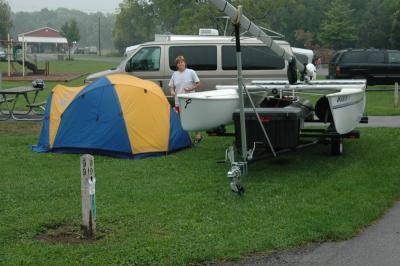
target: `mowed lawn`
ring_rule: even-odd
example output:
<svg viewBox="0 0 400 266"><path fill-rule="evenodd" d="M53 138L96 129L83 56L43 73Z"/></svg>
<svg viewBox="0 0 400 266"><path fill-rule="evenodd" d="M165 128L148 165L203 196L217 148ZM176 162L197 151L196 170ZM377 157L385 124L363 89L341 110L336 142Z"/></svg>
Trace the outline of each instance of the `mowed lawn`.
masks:
<svg viewBox="0 0 400 266"><path fill-rule="evenodd" d="M94 58L91 60L85 60L85 58L68 61L50 61L50 73L69 73L88 74L93 73L104 70L109 69L118 65L115 57L110 60L104 59L104 61L99 61L100 59L95 56L91 56ZM84 80L86 75L76 79L69 82L65 82L47 81L44 77L46 88L38 94L37 102L46 101L51 91L57 84L61 84L72 87L76 86L80 86L84 85ZM31 82L25 81L3 81L2 88L9 88L21 86L31 86ZM7 62L0 62L0 72L4 72L3 73L4 78L7 74ZM17 104L17 110L28 110L25 106L25 102L23 100L19 100ZM20 71L22 71L22 67L15 63L16 68ZM33 94L28 96L32 101L33 97ZM39 62L39 67L42 67L43 62ZM0 108L1 111L1 105Z"/></svg>
<svg viewBox="0 0 400 266"><path fill-rule="evenodd" d="M181 265L238 258L242 255L257 252L267 252L299 246L308 243L351 238L381 216L400 197L399 161L400 129L362 129L360 140L346 140L344 144L345 154L339 157L330 156L330 146L320 145L282 155L278 158L256 162L250 166L249 175L242 178L246 191L244 196L240 197L230 191L226 174L229 166L216 162L224 158L224 151L233 141L233 137L207 137L198 146L162 157L140 160L129 160L95 156L97 211L97 225L102 238L91 244L68 245L48 243L34 239L47 228L65 224L78 228L81 220L79 155L39 154L30 151L29 145L37 142L41 123L0 123L0 163L2 167L0 177L0 264L9 265L104 265L108 264L129 265Z"/></svg>
<svg viewBox="0 0 400 266"><path fill-rule="evenodd" d="M248 176L242 178L246 191L245 196L239 197L230 191L226 175L229 165L216 162L225 158L224 150L235 141L233 137L206 137L200 145L163 157L140 160L128 160L99 156L95 156L97 211L97 226L101 238L92 244L50 244L36 239L37 235L60 225L69 225L79 230L81 219L80 184L80 155L38 154L30 151L29 145L37 143L42 123L17 122L0 122L0 264L58 265L107 264L130 265L182 265L238 258L242 255L257 252L267 252L299 246L307 243L350 238L381 216L400 197L399 161L400 129L361 129L361 140L345 140L343 157L330 157L330 146L320 145L282 155L277 159L271 159L252 163ZM399 108L393 107L393 92L368 92L367 115L400 115ZM109 68L117 64L110 62L76 60L53 63L54 69L61 72L91 73ZM44 100L57 82L46 82L47 87L40 97ZM68 86L80 86L84 83L82 78L64 84ZM2 87L11 87L30 84L24 83L4 82ZM4 71L4 65L0 64L0 69Z"/></svg>
<svg viewBox="0 0 400 266"><path fill-rule="evenodd" d="M118 58L113 57L109 58L105 57L104 59L96 56L84 56L80 55L75 57L75 60L69 61L50 61L50 73L93 73L104 70L109 69L118 65ZM367 94L366 115L387 116L400 115L400 107L394 107L394 91L369 91ZM50 82L45 80L46 85L46 89L38 95L38 101L42 101L46 100L53 87L58 84L63 84L67 86L83 86L85 76L82 77L69 82ZM31 86L30 82L11 82L3 81L2 88L7 88L19 86ZM0 62L0 70L3 74L5 76L7 72L7 62ZM386 89L394 87L392 86L374 86L372 88L384 88ZM319 97L310 96L311 99L314 103ZM15 64L17 68L21 71L21 65ZM39 62L39 66L43 67L44 62ZM20 107L24 105L23 101L21 101Z"/></svg>

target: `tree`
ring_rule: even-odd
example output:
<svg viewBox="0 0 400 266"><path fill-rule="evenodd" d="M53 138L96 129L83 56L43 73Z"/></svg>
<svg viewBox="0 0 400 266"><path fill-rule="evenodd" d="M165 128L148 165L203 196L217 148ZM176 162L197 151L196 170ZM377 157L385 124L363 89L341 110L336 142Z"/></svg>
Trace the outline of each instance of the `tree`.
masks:
<svg viewBox="0 0 400 266"><path fill-rule="evenodd" d="M176 24L173 28L173 32L179 34L184 34L197 35L200 28L216 28L216 18L219 14L218 10L212 5L195 1L191 1L190 3L182 7L179 13L179 17Z"/></svg>
<svg viewBox="0 0 400 266"><path fill-rule="evenodd" d="M389 10L385 6L382 0L368 0L367 7L362 19L363 23L360 23L359 38L359 47L366 48L374 47L375 48L389 48L390 44L389 40L390 30L390 20L387 18L391 16Z"/></svg>
<svg viewBox="0 0 400 266"><path fill-rule="evenodd" d="M10 30L12 27L11 10L9 6L7 1L3 0L0 0L0 39L7 39L7 36L10 31Z"/></svg>
<svg viewBox="0 0 400 266"><path fill-rule="evenodd" d="M315 46L314 41L315 33L309 32L304 31L303 29L300 29L295 31L295 37L298 42L301 43L302 46L307 49L314 49L316 45Z"/></svg>
<svg viewBox="0 0 400 266"><path fill-rule="evenodd" d="M350 4L344 0L334 0L331 4L330 8L324 13L325 17L322 22L320 32L319 38L323 45L327 47L335 49L339 49L351 46L358 40L356 33L356 29L352 21L354 10L350 8Z"/></svg>
<svg viewBox="0 0 400 266"><path fill-rule="evenodd" d="M80 35L76 20L72 19L69 23L68 21L63 24L61 28L61 35L67 39L68 45L69 60L71 60L71 56L70 52L73 42L78 42L80 39Z"/></svg>
<svg viewBox="0 0 400 266"><path fill-rule="evenodd" d="M155 18L152 4L145 0L124 0L120 5L120 11L116 18L116 20L112 34L113 34L114 44L121 54L124 51L125 47L151 40L154 35L156 27L155 22Z"/></svg>
<svg viewBox="0 0 400 266"><path fill-rule="evenodd" d="M390 40L392 48L396 49L400 49L400 9L393 14L392 25L391 29Z"/></svg>

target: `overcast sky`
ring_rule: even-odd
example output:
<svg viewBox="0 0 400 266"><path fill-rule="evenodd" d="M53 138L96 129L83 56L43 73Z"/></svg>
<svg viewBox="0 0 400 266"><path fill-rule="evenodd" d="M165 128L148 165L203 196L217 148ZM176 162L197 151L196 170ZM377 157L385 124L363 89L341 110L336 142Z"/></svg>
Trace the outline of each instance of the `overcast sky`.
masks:
<svg viewBox="0 0 400 266"><path fill-rule="evenodd" d="M71 9L75 9L80 10L86 12L96 12L113 13L122 1L123 0L7 0L13 12L24 11L38 11L44 8L52 9L56 9L60 7Z"/></svg>

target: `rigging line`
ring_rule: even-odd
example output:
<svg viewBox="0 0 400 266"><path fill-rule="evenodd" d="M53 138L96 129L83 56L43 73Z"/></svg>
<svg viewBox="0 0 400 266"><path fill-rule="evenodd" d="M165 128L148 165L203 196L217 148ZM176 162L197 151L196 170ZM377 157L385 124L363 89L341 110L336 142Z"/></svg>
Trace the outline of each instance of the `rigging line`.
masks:
<svg viewBox="0 0 400 266"><path fill-rule="evenodd" d="M250 20L249 26L247 30L248 31L249 31L252 23Z"/></svg>
<svg viewBox="0 0 400 266"><path fill-rule="evenodd" d="M228 2L225 2L225 6L224 6L223 10L220 11L225 12L225 10L228 4Z"/></svg>
<svg viewBox="0 0 400 266"><path fill-rule="evenodd" d="M272 153L275 158L277 157L277 155L270 139L261 121L261 119L257 111L256 112L256 108L252 99L250 96L246 86L242 80L241 82L243 87L246 94L249 99L250 102L253 110L256 116L260 126L262 130L270 148Z"/></svg>

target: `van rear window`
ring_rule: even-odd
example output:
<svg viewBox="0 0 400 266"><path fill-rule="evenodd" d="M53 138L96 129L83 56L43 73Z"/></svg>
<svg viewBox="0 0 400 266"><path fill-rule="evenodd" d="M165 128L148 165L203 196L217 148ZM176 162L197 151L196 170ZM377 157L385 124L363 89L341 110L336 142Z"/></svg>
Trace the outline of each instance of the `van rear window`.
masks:
<svg viewBox="0 0 400 266"><path fill-rule="evenodd" d="M170 69L176 70L175 61L176 57L182 55L184 56L187 63L188 67L194 70L217 70L217 46L173 46L169 48L169 61Z"/></svg>
<svg viewBox="0 0 400 266"><path fill-rule="evenodd" d="M352 64L357 63L366 63L367 61L367 57L365 52L363 51L350 51L344 53L341 60L341 63L348 63Z"/></svg>
<svg viewBox="0 0 400 266"><path fill-rule="evenodd" d="M268 48L264 46L242 46L242 66L243 70L264 70L285 69L285 63L284 59L276 55ZM232 70L236 69L236 50L235 46L222 46L222 70Z"/></svg>

